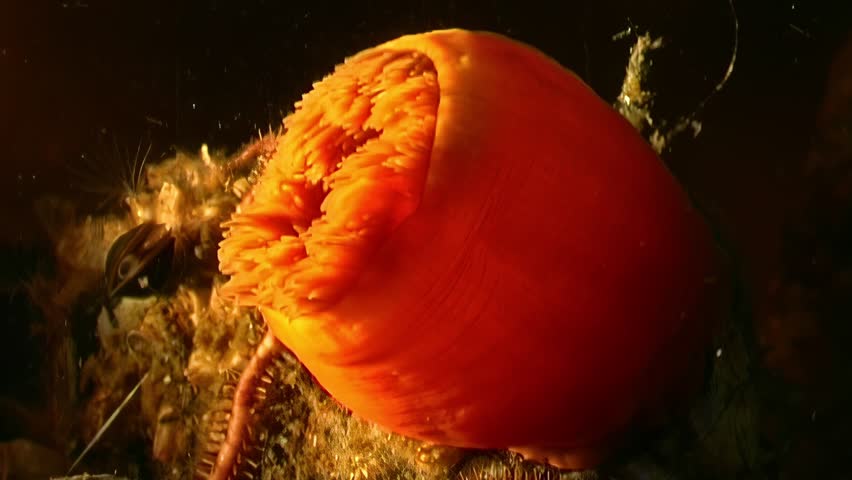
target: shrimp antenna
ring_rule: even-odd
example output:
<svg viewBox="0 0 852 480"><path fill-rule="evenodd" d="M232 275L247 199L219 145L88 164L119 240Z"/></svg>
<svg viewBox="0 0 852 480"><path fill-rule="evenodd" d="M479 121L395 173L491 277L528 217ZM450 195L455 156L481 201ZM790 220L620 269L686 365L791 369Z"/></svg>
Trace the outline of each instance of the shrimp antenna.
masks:
<svg viewBox="0 0 852 480"><path fill-rule="evenodd" d="M701 127L699 123L695 121L696 116L701 113L708 102L726 86L733 73L737 58L739 47L739 19L734 4L734 0L728 0L729 7L733 23L733 42L731 55L726 71L718 83L714 87L696 107L691 113L682 117L673 125L669 131L663 133L658 130L653 133L650 140L651 144L658 153L662 152L671 139L682 132L690 126L694 131L694 136L697 136L700 131Z"/></svg>
<svg viewBox="0 0 852 480"><path fill-rule="evenodd" d="M650 63L645 57L647 53L661 47L663 43L662 38L653 39L647 34L637 36L635 45L631 49L631 53L621 92L615 102L615 107L640 133L647 128L653 129L648 139L650 144L659 155L673 138L688 128L692 128L696 137L702 126L695 119L704 109L711 99L725 88L733 74L739 52L739 19L734 4L734 0L727 0L733 24L733 36L731 56L722 77L690 113L681 116L669 125L664 121L659 128L655 127L655 122L650 112L650 105L653 95L645 90L644 85ZM613 40L618 40L634 32L636 28L628 18L629 28L613 36Z"/></svg>
<svg viewBox="0 0 852 480"><path fill-rule="evenodd" d="M733 35L733 40L732 53L726 70L723 76L713 89L699 104L693 113L688 116L688 118L694 117L697 113L701 111L708 101L725 87L732 75L737 58L739 46L739 20L735 8L733 0L728 0L730 11L732 17L734 30Z"/></svg>

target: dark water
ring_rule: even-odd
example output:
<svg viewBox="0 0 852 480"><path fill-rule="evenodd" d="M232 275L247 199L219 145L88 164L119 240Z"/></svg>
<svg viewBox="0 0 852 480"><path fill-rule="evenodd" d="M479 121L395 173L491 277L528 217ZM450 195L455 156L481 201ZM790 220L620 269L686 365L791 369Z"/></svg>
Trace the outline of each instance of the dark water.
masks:
<svg viewBox="0 0 852 480"><path fill-rule="evenodd" d="M2 37L3 148L2 211L25 224L2 232L7 240L33 235L33 225L20 213L35 193L50 190L75 192L62 167L83 152L91 150L100 129L116 135L123 148L134 148L140 138L152 138L155 154L176 146L195 149L202 142L235 148L258 130L278 122L297 98L344 56L400 34L454 26L498 31L535 45L582 75L605 99L616 96L630 39L611 40L630 25L665 36L675 45L660 68L661 102L674 113L689 109L703 97L722 74L731 50L732 24L727 1L660 2L560 2L559 6L526 5L521 2L352 2L343 8L332 2L109 2L66 0L37 2L4 2ZM731 197L763 201L773 194L755 189L780 189L772 184L787 181L779 170L782 158L805 149L828 62L845 30L842 2L738 2L741 48L735 75L728 89L708 107L705 135L675 153L684 158L683 174L713 191L729 190Z"/></svg>
<svg viewBox="0 0 852 480"><path fill-rule="evenodd" d="M651 79L662 118L673 118L693 110L723 75L731 54L734 32L728 1L560 2L548 6L527 2L409 2L365 1L358 2L190 1L103 2L93 0L5 1L0 6L0 216L6 225L0 232L4 328L0 348L3 365L21 365L21 375L3 373L0 396L26 400L39 394L28 373L38 364L39 354L19 338L26 338L32 307L17 294L19 282L38 269L49 268L46 237L33 212L33 201L48 192L94 206L98 197L86 192L68 172L81 156L135 151L138 145L151 145L152 158L166 157L176 148L194 150L203 143L233 151L270 125L277 125L301 94L345 56L402 34L449 27L495 30L534 45L577 72L602 96L611 101L618 93L632 36L612 38L628 28L665 37L668 44ZM832 59L848 39L852 10L841 2L736 1L739 49L734 72L727 86L707 104L701 117L704 127L698 138L681 137L664 157L741 253L758 320L777 308L769 287L807 247L787 241L792 215L816 187L803 182L802 167L818 136L818 117ZM848 253L852 246L840 244L834 250ZM16 435L11 426L0 437ZM838 234L830 227L824 237Z"/></svg>

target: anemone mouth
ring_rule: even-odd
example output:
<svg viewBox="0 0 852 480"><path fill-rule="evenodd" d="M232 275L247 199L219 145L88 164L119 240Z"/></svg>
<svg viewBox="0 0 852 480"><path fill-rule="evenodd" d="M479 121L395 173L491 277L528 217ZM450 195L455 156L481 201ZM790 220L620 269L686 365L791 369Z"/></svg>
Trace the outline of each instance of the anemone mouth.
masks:
<svg viewBox="0 0 852 480"><path fill-rule="evenodd" d="M279 137L276 150L252 191L224 227L225 233L219 249L220 270L231 277L220 293L236 298L243 305L271 307L293 317L326 308L344 295L371 256L393 230L418 207L425 182L435 133L439 94L437 73L431 60L421 52L371 49L348 59L331 74L315 84L284 121L285 133Z"/></svg>

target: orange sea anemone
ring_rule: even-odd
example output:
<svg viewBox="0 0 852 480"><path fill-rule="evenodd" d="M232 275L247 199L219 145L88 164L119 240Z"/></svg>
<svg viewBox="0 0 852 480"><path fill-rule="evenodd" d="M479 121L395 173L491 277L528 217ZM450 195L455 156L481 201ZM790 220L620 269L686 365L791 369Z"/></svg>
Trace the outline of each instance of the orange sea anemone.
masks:
<svg viewBox="0 0 852 480"><path fill-rule="evenodd" d="M679 185L639 135L576 76L536 50L496 34L451 30L402 37L352 56L299 101L257 183L228 223L220 251L221 271L232 276L222 292L259 308L273 333L292 350L326 390L353 413L397 433L442 444L478 448L509 448L566 468L590 467L633 425L670 407L700 369L719 302L719 261L712 234Z"/></svg>

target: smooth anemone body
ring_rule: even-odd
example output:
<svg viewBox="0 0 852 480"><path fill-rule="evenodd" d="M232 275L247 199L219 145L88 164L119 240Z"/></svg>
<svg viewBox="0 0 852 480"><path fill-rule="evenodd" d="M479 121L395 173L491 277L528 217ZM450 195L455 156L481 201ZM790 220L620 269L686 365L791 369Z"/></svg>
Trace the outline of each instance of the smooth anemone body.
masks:
<svg viewBox="0 0 852 480"><path fill-rule="evenodd" d="M448 30L402 37L350 57L299 102L257 184L228 223L220 251L221 270L232 277L222 291L260 309L270 328L333 397L359 416L400 434L438 443L472 448L511 448L568 467L586 467L638 421L666 410L681 395L701 364L717 309L719 262L711 232L678 183L634 129L573 74L535 49L495 34Z"/></svg>

